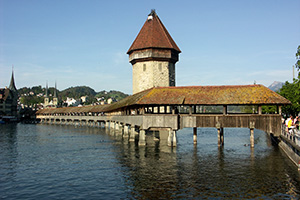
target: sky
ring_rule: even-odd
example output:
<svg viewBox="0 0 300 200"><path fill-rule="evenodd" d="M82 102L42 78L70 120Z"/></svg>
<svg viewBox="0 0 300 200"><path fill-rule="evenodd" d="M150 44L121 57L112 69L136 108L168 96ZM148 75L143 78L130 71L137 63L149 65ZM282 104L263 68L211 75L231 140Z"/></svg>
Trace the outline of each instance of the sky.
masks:
<svg viewBox="0 0 300 200"><path fill-rule="evenodd" d="M104 90L118 90L132 95L132 68L126 53L144 24L151 9L155 9L157 14L180 49L179 60L176 64L176 86L217 85L234 85L263 84L267 87L275 81L283 82L287 81L291 82L293 77L293 66L296 61L295 53L300 42L300 0L212 0L208 1L156 0L147 1L139 0L116 1L98 0L0 0L0 88L8 86L10 81L13 67L16 88L39 86L45 87L47 81L49 87L54 87L56 82L59 90L77 86L89 86L97 92Z"/></svg>

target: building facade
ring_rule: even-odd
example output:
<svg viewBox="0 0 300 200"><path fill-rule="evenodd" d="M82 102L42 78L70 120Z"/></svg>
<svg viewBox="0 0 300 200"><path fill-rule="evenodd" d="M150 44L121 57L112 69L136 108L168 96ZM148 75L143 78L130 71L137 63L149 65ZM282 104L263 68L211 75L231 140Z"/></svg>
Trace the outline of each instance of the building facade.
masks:
<svg viewBox="0 0 300 200"><path fill-rule="evenodd" d="M18 97L18 93L17 89L15 85L14 77L14 73L12 71L12 74L10 84L8 88L7 87L3 88L0 88L0 116L12 116L17 117L17 113Z"/></svg>
<svg viewBox="0 0 300 200"><path fill-rule="evenodd" d="M46 87L45 92L44 102L43 106L44 108L49 107L58 107L58 98L57 89L57 85L55 82L55 87L53 96L51 95L49 95L48 83L46 83ZM50 96L52 97L50 100Z"/></svg>

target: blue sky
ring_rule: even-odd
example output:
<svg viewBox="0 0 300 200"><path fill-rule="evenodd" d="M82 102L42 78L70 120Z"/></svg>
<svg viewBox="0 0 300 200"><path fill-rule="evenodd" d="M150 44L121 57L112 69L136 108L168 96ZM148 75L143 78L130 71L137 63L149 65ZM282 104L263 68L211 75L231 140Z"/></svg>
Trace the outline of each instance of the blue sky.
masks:
<svg viewBox="0 0 300 200"><path fill-rule="evenodd" d="M201 1L163 0L139 1L63 0L0 0L0 87L8 86L11 77L12 65L14 66L15 80L17 88L41 85L45 87L47 80L49 87L54 87L56 80L58 89L62 90L74 86L86 85L98 91L105 90L118 90L132 94L132 68L126 53L146 20L151 9L155 9L161 20L182 52L176 65L176 86L199 85L240 85L257 83L268 86L274 81L292 81L292 67L296 61L295 56L296 50L300 42L300 0L253 0Z"/></svg>

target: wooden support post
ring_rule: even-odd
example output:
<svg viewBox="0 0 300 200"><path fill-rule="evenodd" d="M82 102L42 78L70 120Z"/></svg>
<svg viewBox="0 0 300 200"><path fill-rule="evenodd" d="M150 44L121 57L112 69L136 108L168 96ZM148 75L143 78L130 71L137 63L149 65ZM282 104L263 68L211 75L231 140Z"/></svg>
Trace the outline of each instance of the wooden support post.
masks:
<svg viewBox="0 0 300 200"><path fill-rule="evenodd" d="M189 115L192 115L192 106L189 106Z"/></svg>
<svg viewBox="0 0 300 200"><path fill-rule="evenodd" d="M194 144L197 144L197 127L194 127L193 130L193 140Z"/></svg>
<svg viewBox="0 0 300 200"><path fill-rule="evenodd" d="M140 130L139 135L139 141L138 145L141 146L145 146L146 144L145 130Z"/></svg>
<svg viewBox="0 0 300 200"><path fill-rule="evenodd" d="M225 128L221 127L219 128L218 129L218 146L223 146L224 144L224 129Z"/></svg>
<svg viewBox="0 0 300 200"><path fill-rule="evenodd" d="M282 106L278 105L280 106L277 106L277 113L281 115L282 113Z"/></svg>
<svg viewBox="0 0 300 200"><path fill-rule="evenodd" d="M255 122L250 122L250 126L249 124L250 130L250 147L253 148L254 148L254 134Z"/></svg>
<svg viewBox="0 0 300 200"><path fill-rule="evenodd" d="M254 148L254 129L250 129L250 147L253 148Z"/></svg>
<svg viewBox="0 0 300 200"><path fill-rule="evenodd" d="M141 112L140 114L144 115L145 113L145 107L142 107Z"/></svg>
<svg viewBox="0 0 300 200"><path fill-rule="evenodd" d="M227 115L227 105L223 105L223 115Z"/></svg>
<svg viewBox="0 0 300 200"><path fill-rule="evenodd" d="M258 114L261 115L262 113L262 106L260 104L258 107Z"/></svg>

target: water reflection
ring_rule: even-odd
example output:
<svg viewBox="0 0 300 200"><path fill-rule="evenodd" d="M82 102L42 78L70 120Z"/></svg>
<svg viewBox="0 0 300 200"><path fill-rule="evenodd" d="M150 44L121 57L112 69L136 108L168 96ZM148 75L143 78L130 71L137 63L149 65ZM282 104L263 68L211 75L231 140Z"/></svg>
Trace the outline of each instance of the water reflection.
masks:
<svg viewBox="0 0 300 200"><path fill-rule="evenodd" d="M255 129L255 148L251 149L247 144L249 144L249 129L224 129L225 143L221 148L217 144L217 131L213 129L198 129L198 145L193 145L193 129L185 129L178 132L178 146L174 148L168 147L163 139L157 142L151 134L146 135L147 145L139 147L137 142L129 142L127 138L123 138L119 131L115 131L96 128L46 125L17 125L1 126L0 135L0 197L6 199L38 199L43 198L62 199L191 199L219 198L238 199L299 199L299 174L294 165L284 156L279 148L273 146L265 133Z"/></svg>
<svg viewBox="0 0 300 200"><path fill-rule="evenodd" d="M123 143L123 150L120 162L126 165L130 170L129 183L132 183L132 193L135 198L143 198L147 199L162 198L211 198L221 197L228 198L244 198L248 199L259 198L298 198L299 178L298 174L291 171L296 169L286 165L284 157L273 146L269 146L269 140L265 134L259 131L256 132L256 143L257 149L252 149L248 146L245 146L243 142L237 144L239 140L245 142L245 137L249 137L246 129L242 135L246 132L243 138L238 139L228 133L227 142L224 147L218 147L216 143L212 146L210 141L207 146L203 142L199 142L191 147L180 145L175 153L170 147L168 153L160 151L164 147L159 141L153 146L139 147L133 144ZM297 181L292 181L286 178L285 173L287 169L297 177ZM182 133L182 135L178 134L181 140L192 139L192 135L187 133ZM204 129L203 136L207 136ZM209 134L212 130L206 130ZM240 138L242 134L238 134Z"/></svg>

